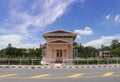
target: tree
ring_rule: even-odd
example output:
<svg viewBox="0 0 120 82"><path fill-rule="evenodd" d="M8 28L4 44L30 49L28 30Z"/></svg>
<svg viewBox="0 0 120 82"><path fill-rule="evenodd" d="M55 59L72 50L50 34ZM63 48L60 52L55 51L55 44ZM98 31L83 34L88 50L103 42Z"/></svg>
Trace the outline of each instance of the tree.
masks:
<svg viewBox="0 0 120 82"><path fill-rule="evenodd" d="M77 42L73 42L73 46L78 46L78 43Z"/></svg>
<svg viewBox="0 0 120 82"><path fill-rule="evenodd" d="M111 50L111 47L109 46L105 46L101 49L104 50Z"/></svg>
<svg viewBox="0 0 120 82"><path fill-rule="evenodd" d="M113 39L115 40L112 40L110 47L111 45L111 53L113 57L118 57L119 56L120 58L120 44L118 40L117 39Z"/></svg>
<svg viewBox="0 0 120 82"><path fill-rule="evenodd" d="M16 48L15 52L15 56L21 58L25 57L22 55L25 55L24 49L25 51L25 49L20 48Z"/></svg>
<svg viewBox="0 0 120 82"><path fill-rule="evenodd" d="M33 47L33 49L29 48L31 49L17 48L11 46L13 45L9 44L8 45L5 49L0 50L0 57L11 58L36 58L41 59L42 57L42 48L38 48L34 49Z"/></svg>
<svg viewBox="0 0 120 82"><path fill-rule="evenodd" d="M112 55L116 57L120 57L120 47L116 48L112 50Z"/></svg>
<svg viewBox="0 0 120 82"><path fill-rule="evenodd" d="M114 49L118 47L119 41L117 39L113 39L115 40L112 40L111 44L111 48Z"/></svg>
<svg viewBox="0 0 120 82"><path fill-rule="evenodd" d="M120 41L118 44L118 47L120 47Z"/></svg>
<svg viewBox="0 0 120 82"><path fill-rule="evenodd" d="M12 47L7 47L5 50L5 55L9 56L7 57L10 58L15 56L15 54L16 48Z"/></svg>
<svg viewBox="0 0 120 82"><path fill-rule="evenodd" d="M35 56L39 59L43 58L42 57L42 48L37 48L35 51Z"/></svg>
<svg viewBox="0 0 120 82"><path fill-rule="evenodd" d="M31 48L27 50L26 56L29 58L36 58L41 59L42 57L42 48L38 48L34 49L35 48L31 49Z"/></svg>
<svg viewBox="0 0 120 82"><path fill-rule="evenodd" d="M83 47L84 46L79 46L78 49L78 55L76 56L81 57L87 58L90 57L96 57L98 52L97 53L97 49L91 46Z"/></svg>
<svg viewBox="0 0 120 82"><path fill-rule="evenodd" d="M78 48L78 52L77 57L84 57L84 48L81 44Z"/></svg>
<svg viewBox="0 0 120 82"><path fill-rule="evenodd" d="M88 47L85 47L85 52L84 52L87 58L88 57L96 57L97 53L97 51L94 47L90 46L86 46Z"/></svg>

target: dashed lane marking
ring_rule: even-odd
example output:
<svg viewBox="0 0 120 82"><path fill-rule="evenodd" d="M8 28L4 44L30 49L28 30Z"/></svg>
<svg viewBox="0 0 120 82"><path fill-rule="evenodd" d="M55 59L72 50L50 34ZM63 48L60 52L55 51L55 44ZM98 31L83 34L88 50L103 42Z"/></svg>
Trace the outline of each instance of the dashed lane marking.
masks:
<svg viewBox="0 0 120 82"><path fill-rule="evenodd" d="M84 75L84 73L78 73L80 74L76 74L66 77L69 78L76 78Z"/></svg>
<svg viewBox="0 0 120 82"><path fill-rule="evenodd" d="M40 74L42 75L38 75L30 77L30 78L34 79L39 78L50 76L52 74Z"/></svg>
<svg viewBox="0 0 120 82"><path fill-rule="evenodd" d="M17 75L19 74L0 74L0 80L1 78L12 79L63 79L67 78L65 79L69 78L67 79L72 78L91 78L104 77L110 77L111 76L116 77L114 76L120 77L120 75L118 72L117 74L114 72L104 72L100 73L82 73L67 75L69 74L65 74L63 73L62 75L60 74L55 75L57 74L53 75L55 74L45 74L31 75L33 76L29 75L25 75L25 76L21 74Z"/></svg>
<svg viewBox="0 0 120 82"><path fill-rule="evenodd" d="M3 74L5 75L0 75L0 78L3 78L12 76L16 76L18 74Z"/></svg>
<svg viewBox="0 0 120 82"><path fill-rule="evenodd" d="M108 77L113 75L115 73L113 72L108 72L102 75L104 77Z"/></svg>

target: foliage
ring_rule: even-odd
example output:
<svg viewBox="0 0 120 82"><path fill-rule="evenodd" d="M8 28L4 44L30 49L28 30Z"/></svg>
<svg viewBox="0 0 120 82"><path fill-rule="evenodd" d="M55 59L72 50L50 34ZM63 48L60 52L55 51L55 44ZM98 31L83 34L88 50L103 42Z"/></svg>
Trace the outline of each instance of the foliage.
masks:
<svg viewBox="0 0 120 82"><path fill-rule="evenodd" d="M112 40L111 44L111 48L114 49L118 47L119 41L117 39L113 39L115 40Z"/></svg>
<svg viewBox="0 0 120 82"><path fill-rule="evenodd" d="M113 56L118 57L120 57L120 47L113 49L112 52Z"/></svg>
<svg viewBox="0 0 120 82"><path fill-rule="evenodd" d="M99 51L110 51L110 57L120 57L120 43L117 39L113 39L115 40L112 40L110 46L106 46L102 45L103 46L99 49L93 48L95 47L89 46L85 47L81 45L79 45L77 55L77 57L85 58L94 57L99 57Z"/></svg>
<svg viewBox="0 0 120 82"><path fill-rule="evenodd" d="M77 54L75 53L77 57L83 58L98 57L99 57L99 51L103 50L104 51L110 51L111 53L110 57L120 57L120 43L117 39L113 39L115 40L112 40L110 46L102 46L102 48L98 49L95 48L91 46L88 46L84 47L83 45L79 44L76 42L73 43L73 47L74 45L77 50ZM13 45L9 44L8 45L5 49L0 50L0 58L17 58L21 59L19 58L26 59L32 59L30 58L38 59L42 59L42 48L31 48L27 49L23 48L16 48L11 46Z"/></svg>
<svg viewBox="0 0 120 82"><path fill-rule="evenodd" d="M81 57L87 58L90 57L96 57L97 55L97 49L93 48L95 47L87 46L88 47L79 46L78 49L78 55L76 56Z"/></svg>
<svg viewBox="0 0 120 82"><path fill-rule="evenodd" d="M109 50L107 51L111 50L111 47L109 46L105 46L101 49L103 50L107 50L105 51Z"/></svg>
<svg viewBox="0 0 120 82"><path fill-rule="evenodd" d="M42 49L40 48L33 49L35 48L31 49L17 48L10 46L9 46L6 48L1 50L0 53L0 57L3 58L16 58L29 59L31 58L40 59L42 58Z"/></svg>

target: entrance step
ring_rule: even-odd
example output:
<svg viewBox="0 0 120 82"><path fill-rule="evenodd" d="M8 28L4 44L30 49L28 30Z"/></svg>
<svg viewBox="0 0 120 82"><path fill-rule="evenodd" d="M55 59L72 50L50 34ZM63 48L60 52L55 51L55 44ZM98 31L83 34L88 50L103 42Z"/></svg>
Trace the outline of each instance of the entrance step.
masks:
<svg viewBox="0 0 120 82"><path fill-rule="evenodd" d="M62 64L58 63L57 63L53 65L57 67L58 66L62 66Z"/></svg>

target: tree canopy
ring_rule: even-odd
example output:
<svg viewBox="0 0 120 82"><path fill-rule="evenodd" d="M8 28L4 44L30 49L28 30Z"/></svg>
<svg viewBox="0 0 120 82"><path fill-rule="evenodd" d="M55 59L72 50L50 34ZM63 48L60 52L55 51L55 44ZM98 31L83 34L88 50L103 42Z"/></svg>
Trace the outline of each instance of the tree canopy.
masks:
<svg viewBox="0 0 120 82"><path fill-rule="evenodd" d="M37 49L32 48L28 49L22 48L16 48L8 45L8 47L6 47L6 48L1 50L0 53L0 57L9 58L32 58L41 59L42 57L42 48L35 48Z"/></svg>
<svg viewBox="0 0 120 82"><path fill-rule="evenodd" d="M104 46L104 45L99 49L97 49L91 46L88 46L84 47L83 45L79 44L76 42L73 43L73 46L76 46L77 50L76 56L82 58L97 57L99 57L99 51L103 50L104 51L110 51L111 53L111 57L120 57L120 43L117 39L113 39L115 40L112 40L110 45L108 46ZM23 48L18 48L14 47L10 44L8 44L8 46L4 49L0 50L0 57L3 58L32 58L41 59L42 57L42 48L31 48L27 49Z"/></svg>

